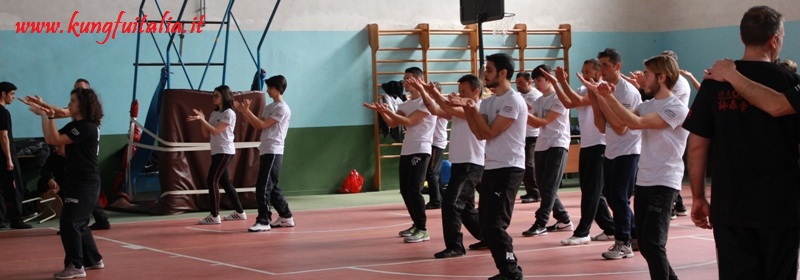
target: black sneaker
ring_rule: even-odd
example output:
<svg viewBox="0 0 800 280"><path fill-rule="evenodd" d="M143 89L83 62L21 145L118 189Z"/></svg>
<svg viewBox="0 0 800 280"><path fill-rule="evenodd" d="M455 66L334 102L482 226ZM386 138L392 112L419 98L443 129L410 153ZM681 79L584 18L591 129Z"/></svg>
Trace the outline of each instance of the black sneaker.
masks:
<svg viewBox="0 0 800 280"><path fill-rule="evenodd" d="M32 225L25 223L21 221L14 221L16 222L11 222L10 227L12 229L28 229L32 228Z"/></svg>
<svg viewBox="0 0 800 280"><path fill-rule="evenodd" d="M428 203L425 205L425 209L429 210L434 209L440 209L441 207L441 205L436 203Z"/></svg>
<svg viewBox="0 0 800 280"><path fill-rule="evenodd" d="M471 244L467 247L471 250L479 250L488 249L488 245L483 241L479 241L479 242Z"/></svg>
<svg viewBox="0 0 800 280"><path fill-rule="evenodd" d="M98 222L96 222L89 227L92 230L108 230L112 227L110 227L110 223L106 222L104 223Z"/></svg>
<svg viewBox="0 0 800 280"><path fill-rule="evenodd" d="M450 249L446 249L442 251L436 253L435 252L434 257L438 259L444 258L447 258L460 257L465 255L465 253L457 250Z"/></svg>
<svg viewBox="0 0 800 280"><path fill-rule="evenodd" d="M498 274L494 276L487 279L492 280L519 280L523 279L523 275L519 274L512 276L505 276L501 274Z"/></svg>
<svg viewBox="0 0 800 280"><path fill-rule="evenodd" d="M542 226L537 226L539 225L534 224L531 228L523 232L522 235L526 237L537 236L547 235L547 231L546 227Z"/></svg>

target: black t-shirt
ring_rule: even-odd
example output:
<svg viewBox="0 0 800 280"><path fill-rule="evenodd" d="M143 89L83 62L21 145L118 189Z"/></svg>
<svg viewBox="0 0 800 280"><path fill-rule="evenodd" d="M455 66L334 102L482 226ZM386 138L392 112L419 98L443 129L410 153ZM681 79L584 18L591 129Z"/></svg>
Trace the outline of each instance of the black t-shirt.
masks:
<svg viewBox="0 0 800 280"><path fill-rule="evenodd" d="M800 83L799 83L792 87L788 90L784 92L784 94L789 101L791 105L798 114L796 115L800 118ZM796 73L795 76L797 76Z"/></svg>
<svg viewBox="0 0 800 280"><path fill-rule="evenodd" d="M99 150L99 128L96 124L83 120L78 121L72 121L59 130L59 133L67 135L74 143L65 146L66 159L65 162L65 176L69 177L71 175L77 174L98 173L97 161Z"/></svg>
<svg viewBox="0 0 800 280"><path fill-rule="evenodd" d="M712 186L711 191L711 222L716 225L759 227L800 227L800 174L798 144L798 117L792 116L775 118L753 106L739 95L730 84L704 80L683 126L693 134L711 139ZM736 61L737 70L749 79L783 93L800 82L797 76L772 63L747 61Z"/></svg>
<svg viewBox="0 0 800 280"><path fill-rule="evenodd" d="M0 130L6 130L8 134L10 151L12 158L16 155L16 150L14 141L12 125L12 121L10 113L3 105L0 105ZM4 171L6 166L7 160L6 155L4 150L0 146L0 165Z"/></svg>

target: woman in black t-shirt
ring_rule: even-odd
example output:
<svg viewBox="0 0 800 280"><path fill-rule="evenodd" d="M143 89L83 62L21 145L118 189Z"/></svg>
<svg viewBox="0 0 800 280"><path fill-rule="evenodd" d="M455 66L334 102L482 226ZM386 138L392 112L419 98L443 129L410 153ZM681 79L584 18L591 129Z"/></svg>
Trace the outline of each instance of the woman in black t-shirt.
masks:
<svg viewBox="0 0 800 280"><path fill-rule="evenodd" d="M34 105L29 109L42 117L42 127L45 140L50 145L65 145L66 154L64 176L64 184L61 189L64 205L60 220L61 238L65 253L64 270L53 275L58 279L66 279L78 277L85 277L87 269L100 269L104 267L101 256L94 241L91 231L88 227L89 216L96 203L100 188L100 177L97 165L97 158L99 151L99 128L103 114L102 107L95 92L91 89L80 88L72 90L68 110L73 120L58 131L54 121L54 112L48 108L42 108Z"/></svg>

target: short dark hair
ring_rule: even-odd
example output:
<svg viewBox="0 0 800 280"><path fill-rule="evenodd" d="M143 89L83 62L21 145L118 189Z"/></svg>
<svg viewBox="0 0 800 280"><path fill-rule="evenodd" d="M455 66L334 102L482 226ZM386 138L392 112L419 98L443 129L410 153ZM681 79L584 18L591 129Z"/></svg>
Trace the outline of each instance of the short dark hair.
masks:
<svg viewBox="0 0 800 280"><path fill-rule="evenodd" d="M544 75L541 71L542 69L547 72L551 72L553 70L552 69L549 65L543 64L541 64L533 69L531 72L532 79L537 79L535 78L543 77Z"/></svg>
<svg viewBox="0 0 800 280"><path fill-rule="evenodd" d="M279 91L279 92L282 96L287 87L287 81L284 76L280 75L276 75L269 78L265 80L265 84L266 84L268 88L270 87L274 88Z"/></svg>
<svg viewBox="0 0 800 280"><path fill-rule="evenodd" d="M531 74L528 72L522 71L517 73L516 78L520 78L521 77L528 81L532 80Z"/></svg>
<svg viewBox="0 0 800 280"><path fill-rule="evenodd" d="M18 90L17 89L17 88L14 84L9 82L3 81L4 82L0 82L0 93L9 93L12 91Z"/></svg>
<svg viewBox="0 0 800 280"><path fill-rule="evenodd" d="M89 86L91 86L90 82L87 80L83 78L79 78L75 81L76 85L77 83L81 83L81 82L85 83Z"/></svg>
<svg viewBox="0 0 800 280"><path fill-rule="evenodd" d="M590 58L592 59L588 59L583 62L583 65L590 64L592 64L594 70L600 70L600 64L599 60L595 58Z"/></svg>
<svg viewBox="0 0 800 280"><path fill-rule="evenodd" d="M424 73L423 72L419 67L410 67L406 69L404 73L409 73L413 75L414 77L418 78L422 78Z"/></svg>
<svg viewBox="0 0 800 280"><path fill-rule="evenodd" d="M616 49L612 48L607 48L603 51L598 53L598 57L597 55L598 60L602 58L608 58L610 62L614 64L618 64L622 63L622 56L618 53Z"/></svg>
<svg viewBox="0 0 800 280"><path fill-rule="evenodd" d="M458 83L469 83L471 90L475 90L480 88L481 84L480 79L476 76L471 74L467 74L458 79Z"/></svg>
<svg viewBox="0 0 800 280"><path fill-rule="evenodd" d="M772 8L767 6L754 6L747 11L742 17L740 25L740 34L742 42L747 46L759 46L768 43L771 37L777 34L783 22L783 18L781 14Z"/></svg>
<svg viewBox="0 0 800 280"><path fill-rule="evenodd" d="M500 70L507 70L506 79L511 80L514 74L514 67L513 60L511 56L505 53L496 53L486 57L486 60L493 63L499 74Z"/></svg>

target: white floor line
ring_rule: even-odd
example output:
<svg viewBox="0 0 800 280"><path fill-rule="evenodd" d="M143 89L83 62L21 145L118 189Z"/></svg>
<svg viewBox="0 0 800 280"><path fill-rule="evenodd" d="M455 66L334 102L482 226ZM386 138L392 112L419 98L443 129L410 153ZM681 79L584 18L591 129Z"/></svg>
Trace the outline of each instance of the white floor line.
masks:
<svg viewBox="0 0 800 280"><path fill-rule="evenodd" d="M397 227L406 226L410 224L406 221L405 223L389 225L382 226L368 227L354 228L331 230L305 231L286 231L274 230L270 230L269 233L273 233L278 234L278 233L285 234L307 234L328 233L343 232L356 231L371 230L376 229ZM227 233L240 233L245 229L235 231L225 230L214 230L201 228L191 227L185 227L188 229L200 231L210 232Z"/></svg>
<svg viewBox="0 0 800 280"><path fill-rule="evenodd" d="M142 249L169 255L173 257L180 257L203 262L209 263L213 265L220 266L224 266L257 273L269 275L275 275L277 273L245 267L235 265L211 260L201 258L177 253L162 250L121 241L105 237L95 235L94 238L108 241L120 244L125 248L129 248L135 250L142 250Z"/></svg>

